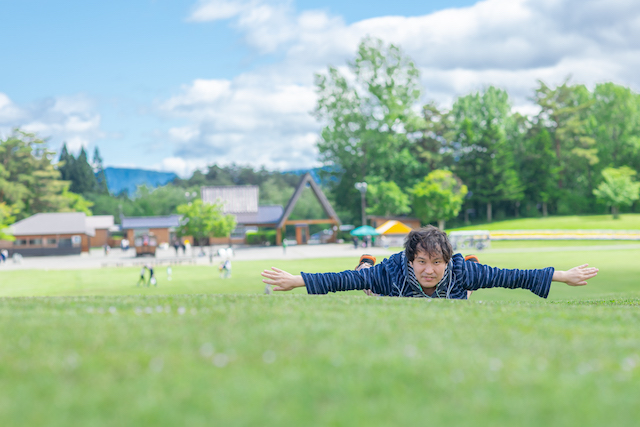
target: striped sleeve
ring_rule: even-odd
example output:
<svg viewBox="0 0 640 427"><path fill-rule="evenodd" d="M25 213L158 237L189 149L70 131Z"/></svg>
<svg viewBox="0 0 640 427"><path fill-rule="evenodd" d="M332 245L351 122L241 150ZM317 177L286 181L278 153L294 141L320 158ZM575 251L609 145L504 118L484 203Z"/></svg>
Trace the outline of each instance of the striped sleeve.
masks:
<svg viewBox="0 0 640 427"><path fill-rule="evenodd" d="M515 289L519 288L526 289L543 298L547 298L555 268L551 267L540 269L521 270L519 269L502 269L477 263L465 262L464 267L465 278L463 282L463 287L468 290L475 290L483 288L502 287L502 288Z"/></svg>
<svg viewBox="0 0 640 427"><path fill-rule="evenodd" d="M308 294L326 294L330 292L335 292L355 290L371 289L374 293L384 295L389 295L390 289L386 279L385 281L385 271L382 265L378 264L376 266L358 271L348 270L337 273L307 273L301 272Z"/></svg>

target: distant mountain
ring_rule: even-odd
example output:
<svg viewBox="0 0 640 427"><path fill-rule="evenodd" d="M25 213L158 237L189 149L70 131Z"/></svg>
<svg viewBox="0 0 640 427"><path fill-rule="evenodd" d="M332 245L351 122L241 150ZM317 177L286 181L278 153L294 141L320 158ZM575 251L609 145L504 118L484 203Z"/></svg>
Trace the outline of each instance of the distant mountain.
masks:
<svg viewBox="0 0 640 427"><path fill-rule="evenodd" d="M109 192L115 195L119 194L125 189L130 196L134 195L138 186L145 184L150 188L154 188L165 185L174 180L178 176L174 173L168 172L162 172L139 169L106 167L105 172Z"/></svg>

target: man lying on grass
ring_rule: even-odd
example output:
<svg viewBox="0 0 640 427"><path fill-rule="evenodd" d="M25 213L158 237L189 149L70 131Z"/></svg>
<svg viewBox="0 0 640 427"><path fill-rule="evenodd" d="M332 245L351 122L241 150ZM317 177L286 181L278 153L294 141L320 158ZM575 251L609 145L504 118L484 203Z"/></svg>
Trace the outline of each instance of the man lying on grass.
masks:
<svg viewBox="0 0 640 427"><path fill-rule="evenodd" d="M264 270L261 274L266 278L262 281L273 286L275 291L286 291L305 286L309 294L326 294L330 292L370 289L373 293L385 296L467 299L467 292L483 288L500 287L513 289L518 288L527 289L540 297L547 298L552 281L563 282L571 286L587 285L587 280L597 275L598 268L590 268L585 264L566 271L555 271L553 267L529 270L501 269L465 260L460 254L453 254L453 249L445 233L432 226L410 232L405 242L405 250L392 256L375 266L357 271L351 270L335 273L326 273L293 275L280 269Z"/></svg>

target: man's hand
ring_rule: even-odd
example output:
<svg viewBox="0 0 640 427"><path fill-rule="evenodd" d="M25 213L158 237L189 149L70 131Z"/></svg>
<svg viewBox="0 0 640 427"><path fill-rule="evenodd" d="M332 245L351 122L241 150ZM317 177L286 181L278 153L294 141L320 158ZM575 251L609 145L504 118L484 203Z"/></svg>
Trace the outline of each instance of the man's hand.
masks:
<svg viewBox="0 0 640 427"><path fill-rule="evenodd" d="M274 285L273 291L289 291L295 288L305 286L302 276L298 275L295 276L287 272L274 267L271 267L273 271L265 270L260 274L264 277L263 282L269 285Z"/></svg>
<svg viewBox="0 0 640 427"><path fill-rule="evenodd" d="M587 284L587 280L592 278L596 276L599 270L598 268L587 268L589 264L585 264L580 266L575 267L567 271L555 271L552 280L555 281L563 282L570 286L583 286Z"/></svg>

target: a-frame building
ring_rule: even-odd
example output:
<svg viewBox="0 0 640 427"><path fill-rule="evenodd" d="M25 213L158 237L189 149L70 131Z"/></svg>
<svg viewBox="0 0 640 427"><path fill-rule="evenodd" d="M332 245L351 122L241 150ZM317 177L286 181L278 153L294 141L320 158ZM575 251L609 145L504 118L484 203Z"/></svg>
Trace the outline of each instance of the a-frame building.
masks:
<svg viewBox="0 0 640 427"><path fill-rule="evenodd" d="M296 227L296 239L298 244L305 244L309 239L309 224L331 224L335 225L333 239L335 241L337 233L336 234L337 227L341 225L341 222L328 200L320 188L313 179L310 173L306 173L301 179L296 188L284 211L282 216L276 226L276 244L282 245L282 236L288 224ZM325 219L312 219L288 220L303 191L307 185L309 185L325 212L329 218Z"/></svg>

